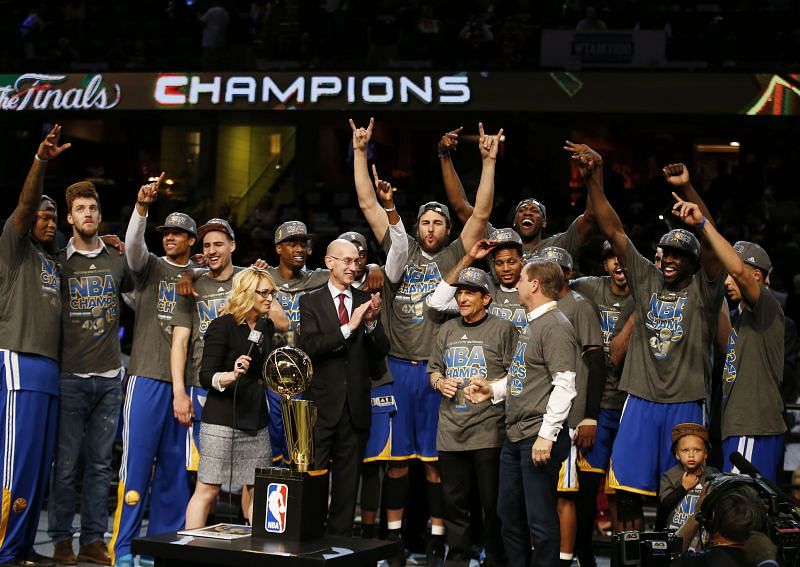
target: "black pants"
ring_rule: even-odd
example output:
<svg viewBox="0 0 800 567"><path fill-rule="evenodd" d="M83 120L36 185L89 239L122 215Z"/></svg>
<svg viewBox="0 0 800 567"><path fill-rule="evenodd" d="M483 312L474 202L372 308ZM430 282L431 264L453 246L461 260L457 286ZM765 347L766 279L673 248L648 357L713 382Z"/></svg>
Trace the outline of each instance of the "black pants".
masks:
<svg viewBox="0 0 800 567"><path fill-rule="evenodd" d="M471 547L470 518L471 503L477 493L480 499L484 516L484 542L488 561L495 563L505 563L500 524L497 514L497 505L499 485L499 468L501 447L466 451L439 451L438 455L444 501L444 518L446 529L446 540L449 546L448 562L463 560L465 566L469 563ZM470 486L473 470L477 479L477 487Z"/></svg>
<svg viewBox="0 0 800 567"><path fill-rule="evenodd" d="M317 426L314 433L316 469L328 469L332 478L331 482L330 503L328 510L327 532L331 535L351 536L352 532L362 461L369 430L356 429L352 423L346 403L340 419L334 428L324 428Z"/></svg>

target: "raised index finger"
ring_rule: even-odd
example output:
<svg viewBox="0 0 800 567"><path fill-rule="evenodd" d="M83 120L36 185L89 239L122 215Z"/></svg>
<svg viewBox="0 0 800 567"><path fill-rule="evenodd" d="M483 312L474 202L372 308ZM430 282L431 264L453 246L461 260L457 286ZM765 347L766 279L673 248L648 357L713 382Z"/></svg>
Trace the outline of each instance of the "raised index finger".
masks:
<svg viewBox="0 0 800 567"><path fill-rule="evenodd" d="M376 166L373 162L372 167L372 171L376 186L380 183L380 179L377 170Z"/></svg>
<svg viewBox="0 0 800 567"><path fill-rule="evenodd" d="M374 118L372 117L370 117L369 125L368 125L367 129L366 129L369 134L371 134L374 126Z"/></svg>
<svg viewBox="0 0 800 567"><path fill-rule="evenodd" d="M162 171L158 179L155 181L154 186L155 189L158 189L166 177L166 172Z"/></svg>
<svg viewBox="0 0 800 567"><path fill-rule="evenodd" d="M354 122L352 118L348 119L348 120L352 130L355 131L357 130L357 127Z"/></svg>
<svg viewBox="0 0 800 567"><path fill-rule="evenodd" d="M480 137L484 137L484 130L483 123L481 122L478 123L478 128Z"/></svg>
<svg viewBox="0 0 800 567"><path fill-rule="evenodd" d="M676 200L677 204L682 204L684 203L683 199L674 192L672 192L672 195L675 200Z"/></svg>
<svg viewBox="0 0 800 567"><path fill-rule="evenodd" d="M461 126L447 133L448 136L453 136L457 137L463 129L463 126Z"/></svg>

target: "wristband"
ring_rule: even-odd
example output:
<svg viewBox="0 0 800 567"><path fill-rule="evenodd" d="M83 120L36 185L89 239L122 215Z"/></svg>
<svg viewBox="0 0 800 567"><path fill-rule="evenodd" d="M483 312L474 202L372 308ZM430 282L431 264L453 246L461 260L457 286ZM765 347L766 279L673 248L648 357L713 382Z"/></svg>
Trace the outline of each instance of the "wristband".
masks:
<svg viewBox="0 0 800 567"><path fill-rule="evenodd" d="M703 229L706 223L706 219L707 220L705 216L703 216L702 220L699 224L699 226L702 230Z"/></svg>
<svg viewBox="0 0 800 567"><path fill-rule="evenodd" d="M445 158L449 159L450 157L450 153L449 151L446 151L442 152L438 152L438 157L441 159L445 159Z"/></svg>
<svg viewBox="0 0 800 567"><path fill-rule="evenodd" d="M394 206L390 208L385 208L384 206L384 211L388 212L392 212L396 211L396 206Z"/></svg>
<svg viewBox="0 0 800 567"><path fill-rule="evenodd" d="M38 154L35 154L35 160L36 160L43 163L46 163L50 160L46 159L43 159L38 156Z"/></svg>

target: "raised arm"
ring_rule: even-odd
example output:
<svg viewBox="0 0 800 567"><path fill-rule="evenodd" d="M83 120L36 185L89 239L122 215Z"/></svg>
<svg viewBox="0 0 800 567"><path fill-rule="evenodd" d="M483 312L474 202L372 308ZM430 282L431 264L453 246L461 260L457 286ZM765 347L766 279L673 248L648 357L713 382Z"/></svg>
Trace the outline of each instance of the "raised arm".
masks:
<svg viewBox="0 0 800 567"><path fill-rule="evenodd" d="M43 189L44 178L48 161L57 157L72 145L69 143L58 145L58 139L61 132L61 125L54 125L39 146L19 197L17 205L13 213L13 224L18 235L25 235L30 231L35 217L40 205Z"/></svg>
<svg viewBox="0 0 800 567"><path fill-rule="evenodd" d="M385 273L390 282L396 283L400 280L408 258L408 238L401 218L397 212L393 197L397 189L388 182L380 179L375 165L373 164L372 169L375 185L375 195L381 206L387 214L389 235L391 242L385 265Z"/></svg>
<svg viewBox="0 0 800 567"><path fill-rule="evenodd" d="M458 136L464 127L460 127L444 134L438 144L437 149L441 168L444 187L452 210L462 225L466 224L474 209L468 200L463 186L452 161L452 153L457 150L458 142Z"/></svg>
<svg viewBox="0 0 800 567"><path fill-rule="evenodd" d="M698 205L681 199L677 194L672 193L676 201L672 213L686 224L696 228L703 234L705 243L716 258L716 264L725 269L732 277L741 291L743 298L751 308L757 303L761 292L761 285L736 252L730 243L718 232L716 228L701 211ZM706 270L712 278L716 275Z"/></svg>
<svg viewBox="0 0 800 567"><path fill-rule="evenodd" d="M371 139L375 121L371 117L367 128L357 127L352 119L348 120L353 134L352 142L354 153L354 179L359 205L378 242L383 242L389 222L387 213L379 203L372 185L369 174L367 158L367 147Z"/></svg>
<svg viewBox="0 0 800 567"><path fill-rule="evenodd" d="M714 225L710 212L707 207L691 184L688 169L683 163L667 165L663 170L667 183L681 193L685 201L695 204L698 208L700 215L707 220L704 225ZM708 276L713 280L718 274L722 267L722 258L709 246L701 246L700 255L700 261Z"/></svg>
<svg viewBox="0 0 800 567"><path fill-rule="evenodd" d="M482 171L480 181L472 214L464 225L460 237L465 250L469 250L483 235L492 210L494 198L496 158L503 133L502 127L496 136L485 135L482 123L479 123L479 146L482 158Z"/></svg>
<svg viewBox="0 0 800 567"><path fill-rule="evenodd" d="M627 238L620 220L617 214L608 201L603 189L602 170L599 170L599 174L593 173L594 168L602 167L602 157L596 152L584 144L577 144L567 141L564 149L572 153L572 158L578 162L580 168L588 171L587 181L588 197L591 203L591 214L603 233L612 245L613 250L622 263L626 263L627 257Z"/></svg>
<svg viewBox="0 0 800 567"><path fill-rule="evenodd" d="M135 207L125 235L125 247L127 251L126 257L128 265L132 272L137 272L143 269L147 262L148 252L145 240L146 221L150 205L157 200L159 186L166 176L164 171L156 181L142 186L139 190Z"/></svg>
<svg viewBox="0 0 800 567"><path fill-rule="evenodd" d="M603 161L601 155L586 144L577 144L567 141L564 149L570 152L577 165L580 174L587 188L587 199L584 212L576 220L578 227L578 236L581 244L585 244L589 239L596 226L596 222L592 200L592 194L589 190L591 184L599 185L602 191L603 183Z"/></svg>

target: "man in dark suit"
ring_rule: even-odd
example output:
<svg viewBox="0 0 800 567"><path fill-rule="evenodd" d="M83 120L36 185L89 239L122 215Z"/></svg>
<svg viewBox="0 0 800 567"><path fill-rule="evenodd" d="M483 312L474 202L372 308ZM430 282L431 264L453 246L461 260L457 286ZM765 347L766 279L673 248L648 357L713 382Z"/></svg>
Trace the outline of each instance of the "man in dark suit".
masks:
<svg viewBox="0 0 800 567"><path fill-rule="evenodd" d="M370 360L386 357L389 349L388 340L378 319L381 305L380 293L368 294L352 287L360 259L358 251L350 241L336 239L330 244L326 252L325 262L330 271L329 283L325 286L300 298L300 325L298 346L308 354L313 361L314 373L305 397L317 403L318 417L314 432L315 468L319 471L327 470L331 460L332 486L327 528L330 535L351 535L361 464L371 419L370 396Z"/></svg>

